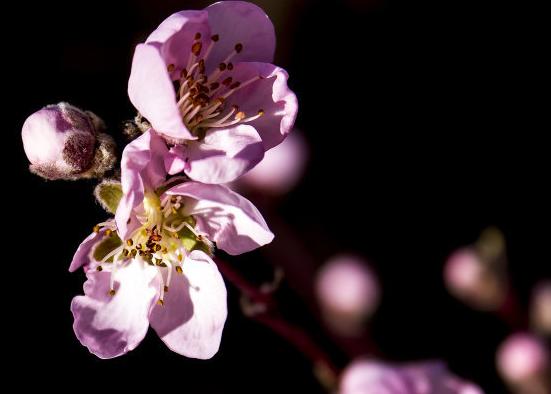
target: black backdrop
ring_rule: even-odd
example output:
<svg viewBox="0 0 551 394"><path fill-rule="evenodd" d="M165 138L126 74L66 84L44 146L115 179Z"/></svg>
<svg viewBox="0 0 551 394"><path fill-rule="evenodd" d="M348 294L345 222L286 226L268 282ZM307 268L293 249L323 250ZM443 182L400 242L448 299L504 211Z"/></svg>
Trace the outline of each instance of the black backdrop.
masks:
<svg viewBox="0 0 551 394"><path fill-rule="evenodd" d="M317 262L343 250L362 254L375 264L384 288L383 303L373 322L373 334L383 353L391 360L444 358L456 373L480 383L489 393L505 392L494 371L494 350L510 329L492 315L469 311L446 293L441 278L441 266L450 250L473 241L486 225L498 225L506 235L513 282L526 305L531 285L549 273L549 184L548 121L540 123L549 91L544 82L545 50L540 11L526 3L449 1L430 2L322 1L262 1L274 20L279 41L276 61L291 73L290 84L299 97L300 109L297 125L305 133L311 148L311 160L305 180L281 202L277 212L294 227ZM92 182L46 182L28 173L19 130L26 116L44 105L65 100L101 115L115 133L118 122L134 116L125 92L133 46L174 10L207 6L203 1L114 1L17 3L3 11L4 45L4 131L11 138L3 145L9 184L5 186L4 259L6 348L10 347L8 369L24 373L19 381L59 387L76 377L84 387L109 388L127 385L193 393L260 392L322 392L303 357L275 335L240 315L237 292L230 287L230 315L219 355L207 362L186 359L168 351L151 331L138 349L117 360L99 361L79 345L72 332L69 300L80 292L84 275L66 272L71 255L94 224L106 216L91 198ZM291 289L283 288L282 297L289 306L289 314L316 331L306 311ZM258 252L234 262L253 278L271 270ZM346 360L327 343L341 364Z"/></svg>

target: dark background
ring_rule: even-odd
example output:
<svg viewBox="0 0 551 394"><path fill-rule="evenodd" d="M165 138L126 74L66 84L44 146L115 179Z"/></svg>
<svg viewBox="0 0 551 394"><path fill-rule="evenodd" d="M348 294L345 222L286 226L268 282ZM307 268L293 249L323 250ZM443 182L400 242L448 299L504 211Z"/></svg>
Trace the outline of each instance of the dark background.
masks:
<svg viewBox="0 0 551 394"><path fill-rule="evenodd" d="M375 341L387 359L401 361L432 358L446 359L453 372L479 383L489 394L506 392L494 370L494 350L511 329L493 315L471 311L448 295L441 280L442 265L451 250L474 241L484 227L496 224L506 235L512 280L525 306L532 286L540 277L549 276L549 120L541 118L549 108L548 69L541 11L524 2L414 1L259 1L274 21L279 42L275 62L290 71L290 85L299 96L300 110L297 124L310 143L311 159L303 182L278 204L277 213L293 228L317 265L336 252L349 251L365 256L374 265L383 285L383 302L372 324ZM238 306L239 293L228 284L230 313L219 354L210 361L189 360L170 352L152 332L130 355L104 362L89 354L73 336L69 300L82 291L83 273L69 274L67 268L73 252L95 223L106 217L91 195L94 182L45 182L28 172L19 132L26 117L43 106L65 100L101 115L115 135L120 122L134 116L125 92L133 48L168 15L180 9L205 7L209 1L172 1L20 2L3 11L4 131L10 137L4 148L9 185L5 185L4 230L5 335L9 370L24 372L18 383L60 387L75 377L86 387L108 390L129 386L192 393L323 392L304 357L265 328L243 317ZM280 296L290 317L314 331L314 336L343 367L348 360L318 327L291 286L283 286ZM254 281L269 278L270 263L257 251L233 263ZM272 246L285 250L284 242Z"/></svg>

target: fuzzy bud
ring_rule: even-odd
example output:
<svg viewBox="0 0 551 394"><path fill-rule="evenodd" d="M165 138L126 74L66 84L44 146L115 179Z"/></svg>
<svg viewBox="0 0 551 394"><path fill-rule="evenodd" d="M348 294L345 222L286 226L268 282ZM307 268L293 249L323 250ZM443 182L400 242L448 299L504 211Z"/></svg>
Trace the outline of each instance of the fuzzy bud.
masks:
<svg viewBox="0 0 551 394"><path fill-rule="evenodd" d="M377 278L366 262L358 257L347 255L340 255L329 260L319 271L316 278L316 293L323 314L327 324L335 331L342 335L353 335L361 331L365 322L374 312L378 305L380 297L380 288Z"/></svg>
<svg viewBox="0 0 551 394"><path fill-rule="evenodd" d="M110 170L115 162L115 144L113 138L102 132L105 127L102 120L89 111L83 111L67 103L61 103L44 107L27 118L22 129L22 138L25 152L30 162L30 171L48 180L55 180L59 179L72 180L83 178L101 177L106 171Z"/></svg>
<svg viewBox="0 0 551 394"><path fill-rule="evenodd" d="M535 336L528 333L517 333L508 337L500 346L497 352L496 358L497 368L500 374L509 385L513 392L524 393L543 394L548 393L551 388L549 380L549 359L550 355L545 343Z"/></svg>

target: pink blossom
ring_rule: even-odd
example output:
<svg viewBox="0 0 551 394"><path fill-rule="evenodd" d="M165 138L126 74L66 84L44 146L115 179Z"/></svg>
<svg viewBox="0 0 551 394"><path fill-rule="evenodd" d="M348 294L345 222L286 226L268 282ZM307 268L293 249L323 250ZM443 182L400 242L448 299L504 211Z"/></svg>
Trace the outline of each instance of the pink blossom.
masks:
<svg viewBox="0 0 551 394"><path fill-rule="evenodd" d="M500 346L497 353L496 360L499 372L508 381L514 383L522 383L534 378L544 373L549 366L549 359L550 355L544 343L532 334L524 333L517 333L507 338Z"/></svg>
<svg viewBox="0 0 551 394"><path fill-rule="evenodd" d="M146 42L137 46L134 55L128 89L130 100L156 131L173 145L166 160L167 171L171 174L183 172L193 179L205 183L224 183L232 181L256 165L262 158L265 151L279 144L292 129L297 110L296 96L287 86L287 72L271 64L275 47L275 35L273 26L263 11L252 3L238 1L226 1L216 3L200 11L181 11L170 16L147 38Z"/></svg>
<svg viewBox="0 0 551 394"><path fill-rule="evenodd" d="M92 353L101 358L111 358L119 356L135 348L146 335L149 324L171 350L185 356L202 359L208 359L216 353L219 347L223 328L227 314L225 284L216 266L207 254L199 250L193 250L175 267L181 267L173 273L174 267L168 261L153 265L146 257L138 256L118 260L122 255L120 251L113 255L115 261L111 263L92 260L87 268L87 280L84 284L84 295L75 297L72 301L71 308L74 318L73 328L78 339Z"/></svg>
<svg viewBox="0 0 551 394"><path fill-rule="evenodd" d="M259 212L249 201L222 185L210 185L173 179L166 182L163 159L167 149L162 138L150 130L129 144L124 150L121 163L121 181L123 194L114 219L98 224L94 231L79 247L70 266L70 272L83 266L88 279L84 285L84 296L74 297L71 307L74 317L74 328L77 338L93 353L102 358L116 357L135 348L144 337L150 324L170 349L185 356L197 358L210 358L218 351L226 315L226 291L223 280L211 258L215 245L231 254L243 253L270 242L273 236Z"/></svg>
<svg viewBox="0 0 551 394"><path fill-rule="evenodd" d="M423 362L406 365L394 365L367 359L360 359L355 361L345 369L340 381L339 394L482 394L480 388L453 375L449 372L443 363L437 362Z"/></svg>
<svg viewBox="0 0 551 394"><path fill-rule="evenodd" d="M114 151L115 145L113 140L109 135L102 133L104 126L102 121L95 115L88 111L83 111L67 103L62 103L54 105L49 105L36 112L27 118L22 129L22 138L25 152L30 162L30 171L49 180L62 179L69 180L102 176L108 170L113 166L115 160Z"/></svg>
<svg viewBox="0 0 551 394"><path fill-rule="evenodd" d="M373 313L379 303L380 290L377 278L366 262L355 256L341 255L330 259L319 271L316 278L316 293L326 321L333 328L343 334L349 334L361 329L363 321Z"/></svg>

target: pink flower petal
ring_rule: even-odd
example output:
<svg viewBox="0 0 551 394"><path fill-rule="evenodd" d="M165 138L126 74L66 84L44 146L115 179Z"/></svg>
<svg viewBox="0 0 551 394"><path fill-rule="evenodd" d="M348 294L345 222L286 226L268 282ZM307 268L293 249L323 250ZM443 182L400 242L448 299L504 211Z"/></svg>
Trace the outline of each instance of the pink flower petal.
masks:
<svg viewBox="0 0 551 394"><path fill-rule="evenodd" d="M168 174L173 175L183 172L187 168L189 167L189 163L185 160L187 159L186 152L184 145L175 145L169 149L169 153L165 157L164 161L166 170Z"/></svg>
<svg viewBox="0 0 551 394"><path fill-rule="evenodd" d="M227 105L237 105L240 111L244 112L247 116L255 116L259 110L263 111L264 115L247 124L254 127L262 139L266 151L282 142L292 129L298 110L298 102L296 96L287 85L288 73L284 70L271 64L250 62L236 64L232 73L233 80L241 82L244 87L237 90L228 97ZM245 86L246 82L258 76L262 78Z"/></svg>
<svg viewBox="0 0 551 394"><path fill-rule="evenodd" d="M204 139L201 143L190 142L184 152L184 162L190 163L184 170L187 175L194 180L204 183L215 184L232 182L259 163L264 155L264 148L261 139L255 129L248 125L239 125L234 127L222 129L214 128L208 130Z"/></svg>
<svg viewBox="0 0 551 394"><path fill-rule="evenodd" d="M208 12L208 21L212 34L219 34L219 40L214 46L208 58L207 71L209 72L216 67L233 51L236 44L240 43L243 47L242 51L230 59L234 64L245 61L272 62L276 43L274 27L269 18L262 9L252 3L241 1L222 1L211 5L204 10Z"/></svg>
<svg viewBox="0 0 551 394"><path fill-rule="evenodd" d="M79 245L73 257L72 261L69 268L69 272L73 272L83 266L87 266L91 262L89 256L92 249L98 241L100 241L106 228L102 228L99 233L93 232Z"/></svg>
<svg viewBox="0 0 551 394"><path fill-rule="evenodd" d="M193 211L209 212L196 214L197 228L209 235L210 239L214 241L219 248L232 255L236 255L247 252L269 243L273 240L274 236L260 213L251 202L223 185L211 185L194 182L187 182L176 186L167 191L168 194L186 196L196 201L194 206L190 207Z"/></svg>
<svg viewBox="0 0 551 394"><path fill-rule="evenodd" d="M226 293L225 284L214 262L203 251L193 251L185 260L183 266L183 275L177 275L173 276L171 285L164 297L164 305L155 307L151 315L151 325L163 341L172 351L188 357L203 359L208 359L215 355L219 348L224 324L227 316Z"/></svg>
<svg viewBox="0 0 551 394"><path fill-rule="evenodd" d="M133 59L128 88L129 97L132 103L138 110L151 124L156 131L170 137L178 139L195 139L183 123L176 101L176 94L167 70L167 65L160 52L158 45L146 44L139 44L136 48Z"/></svg>
<svg viewBox="0 0 551 394"><path fill-rule="evenodd" d="M140 261L135 260L126 266L119 268L115 274L115 287L116 293L113 297L108 294L110 287L110 272L88 271L87 276L88 280L84 284L84 296L74 297L70 307L74 317L73 328L78 339L92 353L101 358L111 358L119 356L135 348L146 335L148 327L148 319L151 309L155 304L159 283L156 269Z"/></svg>
<svg viewBox="0 0 551 394"><path fill-rule="evenodd" d="M208 23L208 15L206 11L202 10L185 10L173 14L163 21L151 35L147 38L146 43L151 44L159 48L160 54L164 61L165 65L164 71L167 72L167 65L174 65L174 70L170 76L173 81L179 79L181 70L187 66L188 60L191 54L191 48L197 33L201 34L202 49L204 52L210 43L210 29Z"/></svg>
<svg viewBox="0 0 551 394"><path fill-rule="evenodd" d="M164 157L168 152L165 142L152 130L150 130L127 145L123 152L121 163L121 180L123 195L118 206L115 217L119 234L122 239L126 239L131 232L140 225L133 211L143 200L145 191L151 190L165 179L166 175L164 164Z"/></svg>

